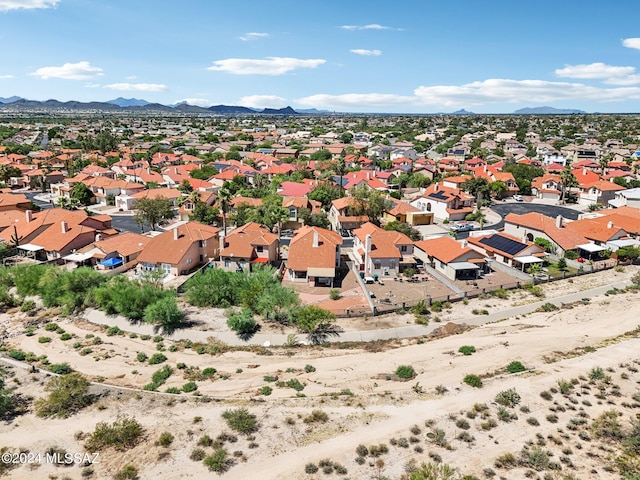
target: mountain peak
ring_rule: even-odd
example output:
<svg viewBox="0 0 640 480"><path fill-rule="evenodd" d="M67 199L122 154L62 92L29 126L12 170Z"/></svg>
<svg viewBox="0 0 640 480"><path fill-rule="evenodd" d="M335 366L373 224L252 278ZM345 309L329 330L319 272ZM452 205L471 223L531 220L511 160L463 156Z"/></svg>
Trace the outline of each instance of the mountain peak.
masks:
<svg viewBox="0 0 640 480"><path fill-rule="evenodd" d="M150 104L146 100L133 98L127 99L122 97L118 97L118 98L104 102L122 107L137 106L144 106Z"/></svg>
<svg viewBox="0 0 640 480"><path fill-rule="evenodd" d="M575 109L558 109L553 107L547 106L543 106L539 107L528 107L522 108L512 113L517 114L585 114L586 112L581 110Z"/></svg>

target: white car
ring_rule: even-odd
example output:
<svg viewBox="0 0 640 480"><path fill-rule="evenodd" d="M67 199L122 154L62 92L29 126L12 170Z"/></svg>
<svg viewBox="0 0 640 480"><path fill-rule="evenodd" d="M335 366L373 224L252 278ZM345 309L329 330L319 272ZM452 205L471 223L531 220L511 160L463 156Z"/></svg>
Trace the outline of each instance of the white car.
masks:
<svg viewBox="0 0 640 480"><path fill-rule="evenodd" d="M513 197L512 197L514 201L521 202L523 201L523 199L521 195L513 195Z"/></svg>

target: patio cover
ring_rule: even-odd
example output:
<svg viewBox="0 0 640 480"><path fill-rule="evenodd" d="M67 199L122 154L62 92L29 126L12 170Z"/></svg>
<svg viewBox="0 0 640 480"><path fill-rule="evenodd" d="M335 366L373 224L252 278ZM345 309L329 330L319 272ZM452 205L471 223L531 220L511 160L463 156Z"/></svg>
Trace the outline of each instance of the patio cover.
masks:
<svg viewBox="0 0 640 480"><path fill-rule="evenodd" d="M604 247L597 245L593 243L588 243L586 244L578 245L577 248L592 253L598 252L606 250Z"/></svg>
<svg viewBox="0 0 640 480"><path fill-rule="evenodd" d="M473 263L469 262L457 262L453 263L449 263L448 266L457 271L464 270L479 270L480 268L479 266Z"/></svg>
<svg viewBox="0 0 640 480"><path fill-rule="evenodd" d="M523 264L538 263L543 263L544 260L534 256L528 255L530 256L526 256L514 257L514 260L518 262Z"/></svg>

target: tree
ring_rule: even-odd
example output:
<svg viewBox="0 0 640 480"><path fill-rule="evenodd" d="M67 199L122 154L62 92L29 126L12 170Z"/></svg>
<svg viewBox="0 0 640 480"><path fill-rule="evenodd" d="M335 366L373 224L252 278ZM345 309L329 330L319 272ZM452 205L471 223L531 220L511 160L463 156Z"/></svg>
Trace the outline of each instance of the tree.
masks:
<svg viewBox="0 0 640 480"><path fill-rule="evenodd" d="M226 237L227 229L227 215L232 194L229 188L224 186L218 190L218 201L220 210L222 214L223 237Z"/></svg>
<svg viewBox="0 0 640 480"><path fill-rule="evenodd" d="M143 228L147 224L151 230L155 230L156 225L164 225L166 222L174 217L174 212L170 200L162 196L155 198L144 198L137 201L135 206L136 208L136 212L133 219Z"/></svg>
<svg viewBox="0 0 640 480"><path fill-rule="evenodd" d="M308 305L298 309L294 316L296 324L299 330L307 334L310 341L315 344L322 343L329 336L335 336L339 335L339 330L335 324L335 315L329 311L314 305Z"/></svg>
<svg viewBox="0 0 640 480"><path fill-rule="evenodd" d="M498 180L499 181L494 181L490 186L491 193L493 193L496 199L502 199L507 191L508 191L508 187L505 182Z"/></svg>
<svg viewBox="0 0 640 480"><path fill-rule="evenodd" d="M194 191L193 187L190 182L186 179L185 178L177 188L177 190L184 194L188 194Z"/></svg>
<svg viewBox="0 0 640 480"><path fill-rule="evenodd" d="M89 384L86 378L78 373L73 373L54 378L49 382L45 388L49 393L48 397L38 399L35 403L35 408L36 414L40 417L51 417L66 418L70 416L91 403L92 397L88 394Z"/></svg>
<svg viewBox="0 0 640 480"><path fill-rule="evenodd" d="M490 187L489 183L485 178L479 177L474 177L464 182L461 186L462 190L472 195L478 199L479 196L488 197L490 193Z"/></svg>
<svg viewBox="0 0 640 480"><path fill-rule="evenodd" d="M616 252L616 255L619 261L629 261L634 262L640 255L640 248L635 247L631 246L624 246L619 248Z"/></svg>
<svg viewBox="0 0 640 480"><path fill-rule="evenodd" d="M325 208L329 208L332 201L344 196L343 189L339 186L327 182L325 183L319 183L311 190L307 196L311 200L313 200L321 202Z"/></svg>
<svg viewBox="0 0 640 480"><path fill-rule="evenodd" d="M411 240L416 241L422 240L422 236L419 231L412 227L406 222L400 222L396 220L390 222L384 226L384 230L391 231L397 231L404 234L408 236Z"/></svg>
<svg viewBox="0 0 640 480"><path fill-rule="evenodd" d="M564 202L568 196L571 188L578 186L578 182L577 179L573 173L569 164L567 164L562 172L561 171L560 177L562 185L561 202Z"/></svg>
<svg viewBox="0 0 640 480"><path fill-rule="evenodd" d="M77 202L77 204L84 206L90 205L93 201L94 195L90 188L83 183L77 183L71 188L70 195L71 202Z"/></svg>
<svg viewBox="0 0 640 480"><path fill-rule="evenodd" d="M2 164L0 167L0 181L7 183L11 177L21 177L22 174L19 168L10 165Z"/></svg>
<svg viewBox="0 0 640 480"><path fill-rule="evenodd" d="M350 209L351 216L366 215L372 223L379 225L380 218L384 212L392 208L391 202L383 197L379 191L371 189L367 186L363 184L352 188L349 193L354 199L354 203Z"/></svg>
<svg viewBox="0 0 640 480"><path fill-rule="evenodd" d="M220 220L220 211L217 207L209 206L204 202L200 201L196 201L193 208L192 212L189 217L189 220L198 222L203 224L210 225L217 224Z"/></svg>
<svg viewBox="0 0 640 480"><path fill-rule="evenodd" d="M184 314L177 306L175 297L171 296L167 296L144 308L144 322L153 324L155 330L160 330L166 333L171 334L177 329L181 327L184 319Z"/></svg>

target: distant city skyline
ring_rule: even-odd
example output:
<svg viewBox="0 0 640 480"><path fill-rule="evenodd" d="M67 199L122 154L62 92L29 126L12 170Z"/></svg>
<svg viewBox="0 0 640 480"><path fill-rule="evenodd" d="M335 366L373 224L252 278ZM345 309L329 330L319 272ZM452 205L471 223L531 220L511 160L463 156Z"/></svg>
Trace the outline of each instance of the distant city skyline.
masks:
<svg viewBox="0 0 640 480"><path fill-rule="evenodd" d="M223 104L260 108L316 109L343 112L382 113L422 113L451 112L462 108L478 113L509 113L523 107L548 106L606 113L640 112L640 32L634 14L638 2L620 0L608 7L599 1L585 0L522 2L461 0L457 2L408 1L391 3L376 0L364 3L328 1L313 5L293 0L217 2L202 0L169 1L79 0L0 0L0 38L4 46L0 54L0 97L18 96L33 100L109 101L117 97L138 98L167 105L183 102L201 106Z"/></svg>

